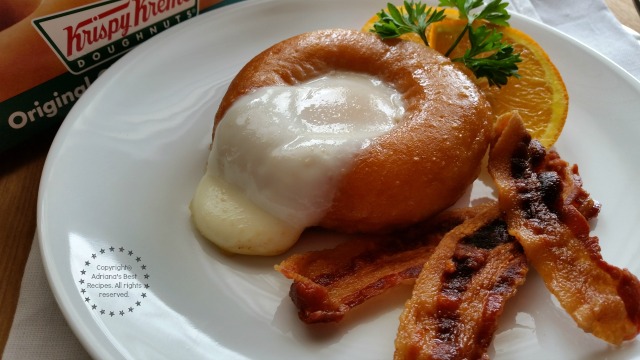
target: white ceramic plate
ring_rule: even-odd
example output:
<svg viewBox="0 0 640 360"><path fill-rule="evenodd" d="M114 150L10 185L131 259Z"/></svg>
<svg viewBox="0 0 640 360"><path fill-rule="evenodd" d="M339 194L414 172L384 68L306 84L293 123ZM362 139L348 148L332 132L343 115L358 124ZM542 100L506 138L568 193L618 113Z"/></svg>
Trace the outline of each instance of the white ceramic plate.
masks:
<svg viewBox="0 0 640 360"><path fill-rule="evenodd" d="M281 1L245 1L205 14L160 35L135 49L107 71L88 91L70 113L52 147L42 179L38 216L43 258L55 296L73 330L92 355L99 358L268 359L391 359L398 316L409 290L399 290L373 300L354 311L340 324L308 326L301 323L287 294L290 283L271 268L283 258L225 257L193 230L188 207L193 191L205 168L214 113L229 81L246 61L275 42L304 31L332 27L357 28L385 4L377 0ZM623 71L586 47L545 26L514 15L512 24L533 36L544 46L566 80L571 99L568 122L557 147L564 159L580 164L586 188L604 205L594 233L600 237L604 257L612 263L640 275L639 207L640 149L640 84ZM534 273L506 308L489 354L496 359L619 359L640 358L640 340L635 340L615 349L576 328L572 320L560 309Z"/></svg>

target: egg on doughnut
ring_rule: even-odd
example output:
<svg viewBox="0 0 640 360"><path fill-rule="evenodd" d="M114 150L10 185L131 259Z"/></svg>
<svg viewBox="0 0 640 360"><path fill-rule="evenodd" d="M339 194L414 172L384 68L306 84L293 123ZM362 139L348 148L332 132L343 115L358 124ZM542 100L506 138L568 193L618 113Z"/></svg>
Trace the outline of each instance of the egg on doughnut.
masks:
<svg viewBox="0 0 640 360"><path fill-rule="evenodd" d="M456 202L478 175L480 163L487 149L492 121L490 106L471 80L442 55L422 45L402 40L382 40L376 35L353 30L329 29L300 34L276 44L250 60L233 79L215 115L212 147L206 173L199 185L191 205L194 223L203 235L222 248L235 253L262 255L279 254L292 246L306 227L319 226L346 232L378 232L408 225L436 214Z"/></svg>

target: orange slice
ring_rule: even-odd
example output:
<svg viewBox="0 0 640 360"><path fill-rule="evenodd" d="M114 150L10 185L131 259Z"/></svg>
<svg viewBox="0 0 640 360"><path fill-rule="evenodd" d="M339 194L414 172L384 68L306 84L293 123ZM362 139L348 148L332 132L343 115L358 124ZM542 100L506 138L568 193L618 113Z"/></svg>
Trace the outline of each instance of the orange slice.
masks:
<svg viewBox="0 0 640 360"><path fill-rule="evenodd" d="M563 128L568 112L568 92L559 72L541 46L525 33L512 27L498 27L498 31L502 32L504 41L511 44L514 48L515 52L519 52L522 60L518 65L520 78L510 78L507 84L501 87L489 86L487 82L479 78L477 82L491 104L496 115L515 110L519 112L529 132L545 146L549 147L555 143ZM428 35L430 46L443 54L447 51L457 36L462 30L467 22L460 20L446 20L432 25ZM450 55L451 58L460 57L470 45L468 38L464 38Z"/></svg>
<svg viewBox="0 0 640 360"><path fill-rule="evenodd" d="M546 147L552 146L559 137L565 123L568 111L568 92L559 72L542 47L526 34L512 27L496 27L498 31L503 32L503 41L510 43L514 48L515 52L519 52L522 60L518 65L520 78L511 77L503 87L489 86L486 79L476 79L477 83L491 104L497 116L510 111L518 111L531 135L538 140ZM466 20L459 20L455 9L446 9L447 18L443 21L432 24L427 31L427 38L431 47L444 54L448 49L466 24ZM470 45L466 36L449 56L453 59L461 56ZM363 27L363 31L369 31L378 19L375 15ZM423 43L418 36L412 37L403 34L404 39ZM470 71L460 64L460 68L475 79Z"/></svg>

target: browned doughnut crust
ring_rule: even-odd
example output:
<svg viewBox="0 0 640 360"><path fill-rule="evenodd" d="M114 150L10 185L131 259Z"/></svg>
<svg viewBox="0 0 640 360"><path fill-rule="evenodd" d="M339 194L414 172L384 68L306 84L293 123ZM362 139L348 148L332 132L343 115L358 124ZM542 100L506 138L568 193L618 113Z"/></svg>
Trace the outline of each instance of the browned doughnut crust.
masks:
<svg viewBox="0 0 640 360"><path fill-rule="evenodd" d="M492 120L490 106L470 79L454 67L450 61L433 50L416 43L398 40L382 40L374 34L351 30L331 29L302 34L280 42L255 57L244 66L234 79L222 101L215 118L216 125L237 98L260 87L276 85L290 85L306 81L333 71L350 71L373 75L394 87L402 95L406 109L404 119L388 133L377 138L356 157L353 168L347 169L340 181L331 207L319 225L350 232L358 231L371 232L409 224L433 215L452 205L460 197L477 176L480 163L488 145Z"/></svg>

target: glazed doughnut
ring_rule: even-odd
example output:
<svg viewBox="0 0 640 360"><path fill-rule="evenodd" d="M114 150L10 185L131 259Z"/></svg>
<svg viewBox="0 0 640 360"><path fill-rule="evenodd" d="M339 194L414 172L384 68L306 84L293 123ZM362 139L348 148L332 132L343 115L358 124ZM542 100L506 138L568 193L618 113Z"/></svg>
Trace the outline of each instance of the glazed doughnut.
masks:
<svg viewBox="0 0 640 360"><path fill-rule="evenodd" d="M382 40L374 34L350 30L332 29L306 33L284 40L261 53L247 63L231 82L215 116L213 138L220 122L231 106L243 96L264 87L296 85L335 71L355 72L374 76L397 90L401 94L406 110L401 122L386 133L378 137L354 159L352 167L339 180L331 205L318 225L347 232L376 232L407 225L429 217L454 204L463 194L479 173L479 166L488 146L492 119L490 106L471 80L454 66L448 59L427 47L411 42L399 40Z"/></svg>

